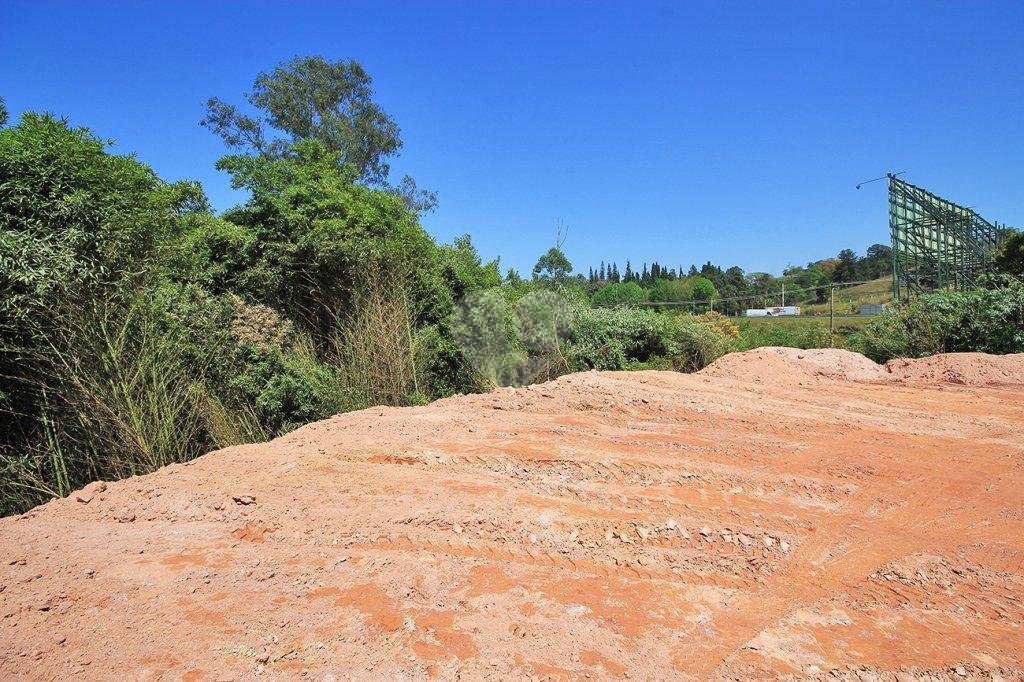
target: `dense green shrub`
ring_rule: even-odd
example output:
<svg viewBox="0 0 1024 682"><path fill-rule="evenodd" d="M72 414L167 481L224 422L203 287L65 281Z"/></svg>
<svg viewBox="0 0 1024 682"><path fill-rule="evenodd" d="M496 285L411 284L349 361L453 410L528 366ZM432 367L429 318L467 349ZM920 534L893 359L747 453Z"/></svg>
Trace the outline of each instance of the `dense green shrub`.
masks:
<svg viewBox="0 0 1024 682"><path fill-rule="evenodd" d="M806 349L815 348L828 348L833 342L827 327L819 321L806 321L780 318L768 324L745 321L741 322L738 346L742 351L767 346L780 346Z"/></svg>
<svg viewBox="0 0 1024 682"><path fill-rule="evenodd" d="M179 350L181 338L161 318L159 308L148 294L167 262L162 247L181 227L184 217L206 206L199 187L189 183L166 184L133 157L108 154L105 143L87 130L49 116L28 113L16 125L0 129L0 465L0 512L18 509L101 475L126 475L194 454L204 447L192 410L202 397L195 379L203 374L188 366Z"/></svg>
<svg viewBox="0 0 1024 682"><path fill-rule="evenodd" d="M228 237L243 250L240 260L233 252L225 257L236 261L213 262L244 298L286 311L305 326L327 332L352 306L354 294L370 274L401 283L418 320L429 323L448 317L453 307L452 294L445 285L439 249L399 196L354 183L354 176L339 168L337 156L317 142L309 140L295 143L291 154L276 159L257 156L227 156L217 165L231 174L233 187L248 189L252 197L243 205L225 213L224 220L242 229L241 234L229 233L214 223L201 223L201 227L214 230L212 237L203 237L202 244Z"/></svg>
<svg viewBox="0 0 1024 682"><path fill-rule="evenodd" d="M619 370L662 360L679 369L690 371L700 369L732 349L732 341L713 327L690 316L673 317L655 311L626 308L594 308L581 310L569 340L567 352L571 369L578 371L588 369Z"/></svg>
<svg viewBox="0 0 1024 682"><path fill-rule="evenodd" d="M602 306L641 302L646 300L646 294L642 288L635 282L620 283L608 284L596 292L591 300L595 305Z"/></svg>
<svg viewBox="0 0 1024 682"><path fill-rule="evenodd" d="M31 361L32 375L24 377L34 401L23 406L33 412L12 413L22 418L22 429L5 433L0 448L0 511L9 512L54 495L63 495L91 480L117 478L143 473L173 462L179 462L204 453L213 443L207 432L203 407L206 396L205 367L191 363L186 353L187 341L176 328L166 325L158 307L142 297L66 301L55 304L60 323L49 330L44 343L22 350Z"/></svg>
<svg viewBox="0 0 1024 682"><path fill-rule="evenodd" d="M921 295L908 305L890 310L869 323L849 339L848 346L880 362L899 357L920 357L936 353L975 351L1001 354L1024 352L1024 281L1011 276L1001 276L985 281L984 288L960 292L938 292Z"/></svg>
<svg viewBox="0 0 1024 682"><path fill-rule="evenodd" d="M1011 230L1003 243L995 260L996 267L1003 273L1024 279L1024 231Z"/></svg>
<svg viewBox="0 0 1024 682"><path fill-rule="evenodd" d="M230 380L229 387L239 392L243 401L253 405L260 424L270 435L280 435L304 424L341 412L367 406L348 390L344 378L338 368L318 361L308 342L287 348L246 344L238 349L236 357L241 371Z"/></svg>

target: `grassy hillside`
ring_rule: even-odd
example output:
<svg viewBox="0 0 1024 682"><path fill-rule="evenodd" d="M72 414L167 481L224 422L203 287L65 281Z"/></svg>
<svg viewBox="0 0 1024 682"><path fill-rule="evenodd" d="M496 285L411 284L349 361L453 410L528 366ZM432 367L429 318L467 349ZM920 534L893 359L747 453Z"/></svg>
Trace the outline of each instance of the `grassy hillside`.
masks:
<svg viewBox="0 0 1024 682"><path fill-rule="evenodd" d="M856 313L860 305L868 303L889 303L893 300L892 291L892 278L890 276L870 281L862 284L844 288L837 287L835 293L835 310L836 314ZM802 314L829 313L829 303L805 305L801 309Z"/></svg>

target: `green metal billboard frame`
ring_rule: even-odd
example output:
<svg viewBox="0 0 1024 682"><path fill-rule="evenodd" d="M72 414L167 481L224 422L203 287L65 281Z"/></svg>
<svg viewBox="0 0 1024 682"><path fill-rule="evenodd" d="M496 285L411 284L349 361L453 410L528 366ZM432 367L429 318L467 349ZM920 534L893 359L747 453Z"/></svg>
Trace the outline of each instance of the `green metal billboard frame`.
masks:
<svg viewBox="0 0 1024 682"><path fill-rule="evenodd" d="M969 208L961 206L888 174L894 296L896 300L925 291L940 289L967 290L976 286L978 277L992 270L994 258L1006 233L1006 228L987 221Z"/></svg>

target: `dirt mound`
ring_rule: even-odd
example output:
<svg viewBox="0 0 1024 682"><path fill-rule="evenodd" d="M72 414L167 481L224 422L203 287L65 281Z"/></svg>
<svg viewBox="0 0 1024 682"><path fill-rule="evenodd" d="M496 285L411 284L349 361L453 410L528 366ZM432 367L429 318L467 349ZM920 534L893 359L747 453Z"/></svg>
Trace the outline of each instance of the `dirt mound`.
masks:
<svg viewBox="0 0 1024 682"><path fill-rule="evenodd" d="M881 381L887 378L884 367L858 353L840 349L816 349L806 350L783 347L764 347L740 353L732 353L721 358L702 371L703 375L756 383L770 382L775 383L826 379L854 381Z"/></svg>
<svg viewBox="0 0 1024 682"><path fill-rule="evenodd" d="M1024 520L1019 499L1024 485L1024 407L1019 387L873 383L877 366L842 351L787 351L768 349L723 359L701 374L584 372L534 387L446 399L424 407L369 409L314 423L269 443L230 448L138 478L98 484L0 524L0 679L424 679L702 679L827 678L1019 679L1024 672Z"/></svg>
<svg viewBox="0 0 1024 682"><path fill-rule="evenodd" d="M1024 385L1024 354L1016 354L999 356L982 353L949 353L918 359L901 359L888 361L885 367L892 377L902 381L932 383L950 383L972 386L995 385Z"/></svg>

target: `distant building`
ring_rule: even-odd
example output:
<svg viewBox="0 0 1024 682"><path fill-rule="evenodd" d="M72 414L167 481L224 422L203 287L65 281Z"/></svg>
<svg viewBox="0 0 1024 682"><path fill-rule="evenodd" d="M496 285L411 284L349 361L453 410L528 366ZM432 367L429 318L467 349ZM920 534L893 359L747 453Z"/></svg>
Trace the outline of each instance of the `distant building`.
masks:
<svg viewBox="0 0 1024 682"><path fill-rule="evenodd" d="M859 315L878 315L883 313L887 305L883 303L870 303L868 304L863 304L859 307L858 312Z"/></svg>
<svg viewBox="0 0 1024 682"><path fill-rule="evenodd" d="M746 309L746 317L762 317L785 316L796 316L800 315L800 306L777 306L775 307L752 309Z"/></svg>

